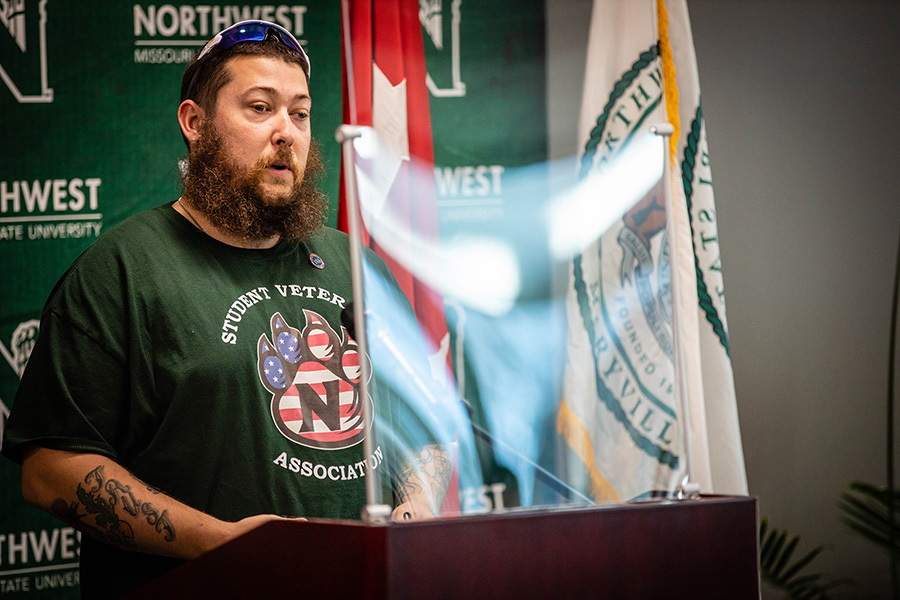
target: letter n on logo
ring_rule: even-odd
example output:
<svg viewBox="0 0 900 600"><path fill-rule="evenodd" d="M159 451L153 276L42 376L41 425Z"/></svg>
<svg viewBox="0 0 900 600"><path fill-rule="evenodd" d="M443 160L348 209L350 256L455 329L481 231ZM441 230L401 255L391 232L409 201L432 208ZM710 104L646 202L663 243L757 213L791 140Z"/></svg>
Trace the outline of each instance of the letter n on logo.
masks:
<svg viewBox="0 0 900 600"><path fill-rule="evenodd" d="M337 449L352 446L364 438L364 426L357 386L329 370L319 362L309 361L301 364L295 376L293 385L281 396L273 399L273 417L281 432L291 440L309 447Z"/></svg>
<svg viewBox="0 0 900 600"><path fill-rule="evenodd" d="M341 427L339 396L338 391L338 380L334 378L322 382L316 385L304 382L296 384L301 408L302 424L299 433L308 433L315 432L318 424L322 424L330 432L340 431ZM322 393L324 387L324 399Z"/></svg>

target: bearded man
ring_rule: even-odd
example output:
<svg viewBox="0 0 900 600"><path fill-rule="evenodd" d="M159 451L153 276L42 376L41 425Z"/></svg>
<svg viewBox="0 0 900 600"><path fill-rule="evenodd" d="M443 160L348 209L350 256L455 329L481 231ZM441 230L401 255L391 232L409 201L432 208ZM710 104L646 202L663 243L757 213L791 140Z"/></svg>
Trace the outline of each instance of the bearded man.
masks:
<svg viewBox="0 0 900 600"><path fill-rule="evenodd" d="M314 182L322 167L310 131L309 59L290 33L277 25L257 21L240 23L221 32L195 56L184 73L178 121L189 151L183 170L183 197L129 219L100 238L78 258L54 289L42 315L41 331L19 389L6 432L3 453L21 463L25 499L82 531L81 580L83 597L115 597L270 520L287 517L358 519L365 502L364 475L385 470L383 449L364 457L359 442L367 433L361 417L357 345L340 326L340 314L352 298L348 236L323 226L326 203ZM449 475L449 464L440 449L430 449L420 458L433 477L407 470L397 485L403 491L395 514L427 516L434 512L441 492L421 495L424 490L441 490Z"/></svg>

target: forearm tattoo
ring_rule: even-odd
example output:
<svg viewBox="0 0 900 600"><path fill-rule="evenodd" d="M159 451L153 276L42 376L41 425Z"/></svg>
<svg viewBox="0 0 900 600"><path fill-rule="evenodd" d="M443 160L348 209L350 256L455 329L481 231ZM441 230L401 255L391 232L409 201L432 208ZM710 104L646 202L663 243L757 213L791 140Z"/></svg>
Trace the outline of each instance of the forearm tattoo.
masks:
<svg viewBox="0 0 900 600"><path fill-rule="evenodd" d="M425 496L434 510L436 511L446 492L452 477L452 463L447 454L440 446L432 445L423 448L417 456L413 457L399 475L398 480L398 494L402 502L408 501L412 496L420 494Z"/></svg>
<svg viewBox="0 0 900 600"><path fill-rule="evenodd" d="M133 525L135 519L142 518L160 534L166 542L174 542L176 535L175 530L166 510L159 511L149 503L138 498L136 494L159 494L158 490L148 487L141 490L133 490L131 485L125 484L118 480L105 478L103 466L99 465L87 474L83 483L78 483L75 493L77 500L69 503L59 497L52 503L51 512L63 521L100 540L115 546L132 550L136 549Z"/></svg>

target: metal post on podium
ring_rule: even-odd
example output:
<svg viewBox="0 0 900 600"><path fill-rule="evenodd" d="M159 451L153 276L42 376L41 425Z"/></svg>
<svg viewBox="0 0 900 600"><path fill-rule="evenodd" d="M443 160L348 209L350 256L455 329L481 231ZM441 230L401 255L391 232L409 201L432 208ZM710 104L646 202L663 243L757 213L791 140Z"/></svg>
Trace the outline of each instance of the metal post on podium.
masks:
<svg viewBox="0 0 900 600"><path fill-rule="evenodd" d="M677 269L670 266L671 272L672 313L674 352L674 362L676 381L676 392L680 412L681 432L683 443L683 454L685 461L685 473L675 494L677 499L690 499L695 500L700 497L700 487L694 476L690 439L691 429L685 368L685 358L682 335L678 333L681 329L681 311L677 300L680 283ZM675 232L675 209L671 189L671 167L669 153L669 139L674 133L674 126L667 121L651 126L650 132L662 139L664 168L663 175L663 185L666 208L667 228L669 232L670 256L677 256L677 243L678 237Z"/></svg>
<svg viewBox="0 0 900 600"><path fill-rule="evenodd" d="M362 136L363 128L359 126L343 124L336 131L336 140L341 144L344 169L344 185L349 228L351 272L353 296L353 319L355 326L355 336L360 355L360 380L358 390L362 403L362 412L366 433L363 440L363 449L364 457L373 456L375 448L374 403L368 401L371 372L369 359L366 325L365 297L360 226L360 206L355 171L356 167L354 141ZM362 512L362 519L366 524L375 525L388 523L391 513L391 507L383 502L382 491L378 476L373 469L367 469L365 478L366 490L366 505Z"/></svg>

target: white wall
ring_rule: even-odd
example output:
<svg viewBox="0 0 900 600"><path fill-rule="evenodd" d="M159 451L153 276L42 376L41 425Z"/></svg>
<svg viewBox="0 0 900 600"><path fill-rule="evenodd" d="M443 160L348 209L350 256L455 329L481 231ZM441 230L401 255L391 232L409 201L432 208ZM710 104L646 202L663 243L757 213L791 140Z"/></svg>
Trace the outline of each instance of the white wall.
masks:
<svg viewBox="0 0 900 600"><path fill-rule="evenodd" d="M713 169L734 371L750 490L773 525L802 535L801 550L825 543L829 547L810 568L834 578L852 578L858 585L837 588L835 598L882 598L888 594L887 557L839 523L836 505L841 492L851 479L885 485L885 410L892 281L900 221L900 3L892 0L689 0ZM549 96L551 159L568 155L577 145L575 130L590 6L589 0L548 0Z"/></svg>

